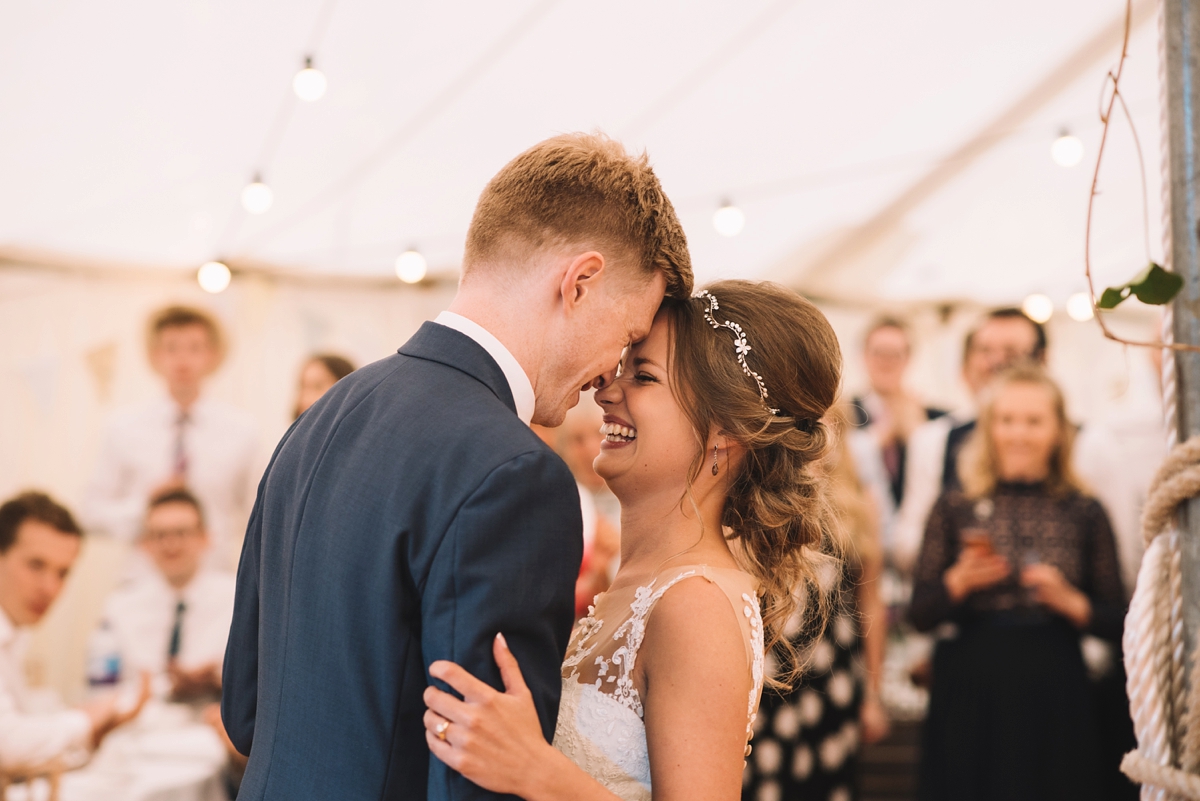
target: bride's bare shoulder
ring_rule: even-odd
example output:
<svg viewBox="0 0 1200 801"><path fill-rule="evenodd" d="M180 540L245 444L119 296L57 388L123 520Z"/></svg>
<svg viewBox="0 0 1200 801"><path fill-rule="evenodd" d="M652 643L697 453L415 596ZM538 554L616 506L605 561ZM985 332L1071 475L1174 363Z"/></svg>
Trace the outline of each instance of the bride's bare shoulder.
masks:
<svg viewBox="0 0 1200 801"><path fill-rule="evenodd" d="M698 573L674 584L659 599L646 623L646 630L639 661L649 677L660 670L675 673L684 670L690 677L743 676L747 670L744 652L744 633L728 592L714 578L711 573Z"/></svg>

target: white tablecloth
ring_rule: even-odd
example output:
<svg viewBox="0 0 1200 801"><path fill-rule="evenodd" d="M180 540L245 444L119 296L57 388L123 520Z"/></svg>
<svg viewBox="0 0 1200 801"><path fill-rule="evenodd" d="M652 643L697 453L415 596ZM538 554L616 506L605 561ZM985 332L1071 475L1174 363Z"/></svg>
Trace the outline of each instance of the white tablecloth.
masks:
<svg viewBox="0 0 1200 801"><path fill-rule="evenodd" d="M60 801L228 801L221 775L227 756L219 737L208 725L198 721L194 709L184 705L150 702L136 721L110 734L88 764L63 776L60 788ZM6 801L44 801L49 790L44 782L37 782L30 786L17 786L9 789Z"/></svg>

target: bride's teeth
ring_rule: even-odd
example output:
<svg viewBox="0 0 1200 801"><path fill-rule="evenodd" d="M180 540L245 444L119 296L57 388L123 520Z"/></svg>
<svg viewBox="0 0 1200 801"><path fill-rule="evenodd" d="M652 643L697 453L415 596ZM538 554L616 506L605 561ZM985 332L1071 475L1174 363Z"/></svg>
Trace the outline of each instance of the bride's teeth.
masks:
<svg viewBox="0 0 1200 801"><path fill-rule="evenodd" d="M636 439L636 429L631 428L613 423L606 423L601 426L600 431L610 441L614 441L631 440Z"/></svg>

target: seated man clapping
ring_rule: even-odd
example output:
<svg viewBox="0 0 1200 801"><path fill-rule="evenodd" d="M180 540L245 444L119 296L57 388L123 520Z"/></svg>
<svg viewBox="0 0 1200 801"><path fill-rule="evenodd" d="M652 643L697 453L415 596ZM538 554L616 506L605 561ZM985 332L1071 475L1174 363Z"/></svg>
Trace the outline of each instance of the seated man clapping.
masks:
<svg viewBox="0 0 1200 801"><path fill-rule="evenodd" d="M81 531L70 512L43 493L26 492L0 505L0 770L8 772L30 771L52 763L68 766L81 763L106 734L137 715L147 695L146 685L138 701L125 710L119 707L115 693L95 700L84 708L51 712L36 712L25 679L24 659L30 627L41 621L60 593L81 548Z"/></svg>
<svg viewBox="0 0 1200 801"><path fill-rule="evenodd" d="M202 510L196 497L183 488L169 490L151 498L139 544L156 569L116 591L106 604L105 619L117 638L121 654L122 671L146 671L166 678L162 685L176 701L218 696L221 684L220 672L233 608L235 577L231 574L202 566L210 543Z"/></svg>

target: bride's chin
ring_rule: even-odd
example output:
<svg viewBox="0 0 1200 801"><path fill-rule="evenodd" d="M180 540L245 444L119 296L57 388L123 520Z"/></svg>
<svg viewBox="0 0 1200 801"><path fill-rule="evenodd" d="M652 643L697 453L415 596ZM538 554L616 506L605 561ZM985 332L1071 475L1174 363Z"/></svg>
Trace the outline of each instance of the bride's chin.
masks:
<svg viewBox="0 0 1200 801"><path fill-rule="evenodd" d="M618 487L622 484L622 479L627 470L620 465L614 463L615 459L607 458L602 450L601 454L594 463L593 468L597 475L605 481L609 488L614 494L618 493Z"/></svg>

